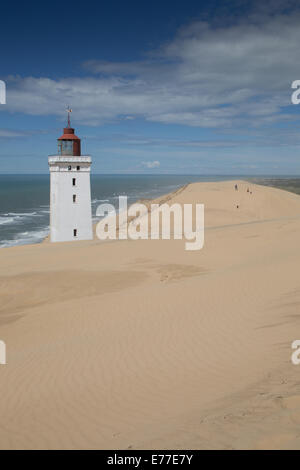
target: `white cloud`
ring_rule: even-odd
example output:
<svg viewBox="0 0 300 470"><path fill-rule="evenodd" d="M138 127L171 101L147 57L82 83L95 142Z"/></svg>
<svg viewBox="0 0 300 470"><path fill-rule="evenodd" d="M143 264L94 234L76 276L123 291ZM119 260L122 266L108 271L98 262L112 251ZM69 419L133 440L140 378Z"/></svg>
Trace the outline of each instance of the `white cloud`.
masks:
<svg viewBox="0 0 300 470"><path fill-rule="evenodd" d="M146 162L142 162L142 166L143 164L146 168L151 169L160 167L160 162L158 161L148 161Z"/></svg>
<svg viewBox="0 0 300 470"><path fill-rule="evenodd" d="M24 131L5 129L0 129L0 138L13 138L22 137L26 137L36 132L28 131Z"/></svg>
<svg viewBox="0 0 300 470"><path fill-rule="evenodd" d="M106 62L94 60L83 64L92 76L80 78L53 79L29 77L24 78L16 77L7 79L7 105L0 109L35 115L65 115L65 105L71 104L74 111L72 119L88 125L96 125L117 120L129 120L141 117L150 121L180 124L197 127L212 128L222 128L257 127L298 118L291 112L282 112L282 107L290 106L291 82L299 77L300 14L296 12L284 15L268 16L261 12L244 22L226 27L214 27L204 22L195 22L180 29L175 38L147 56L146 60L131 62Z"/></svg>

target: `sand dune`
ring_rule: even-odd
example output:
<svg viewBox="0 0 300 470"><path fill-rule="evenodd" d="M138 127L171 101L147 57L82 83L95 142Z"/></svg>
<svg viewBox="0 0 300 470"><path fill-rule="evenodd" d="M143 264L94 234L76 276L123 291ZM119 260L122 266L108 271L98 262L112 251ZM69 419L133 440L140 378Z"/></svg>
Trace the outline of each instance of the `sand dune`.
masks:
<svg viewBox="0 0 300 470"><path fill-rule="evenodd" d="M0 337L7 345L7 365L0 365L0 448L70 449L81 448L132 449L205 448L299 448L300 396L299 378L300 368L291 363L291 342L299 337L300 317L300 252L298 247L300 226L300 197L285 191L238 181L239 191L234 190L234 181L191 184L176 192L158 199L157 202L205 203L205 247L199 251L184 251L184 240L99 241L37 245L2 249L0 255Z"/></svg>

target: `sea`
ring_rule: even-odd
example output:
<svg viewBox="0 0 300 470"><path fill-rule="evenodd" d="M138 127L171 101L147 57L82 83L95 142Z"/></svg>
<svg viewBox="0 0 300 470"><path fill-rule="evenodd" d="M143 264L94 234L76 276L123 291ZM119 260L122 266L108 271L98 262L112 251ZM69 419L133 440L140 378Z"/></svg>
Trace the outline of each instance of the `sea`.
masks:
<svg viewBox="0 0 300 470"><path fill-rule="evenodd" d="M42 242L49 233L49 218L50 214L49 201L49 175L0 175L0 248L9 247L19 245L38 243ZM151 199L173 191L190 182L219 181L237 179L246 179L253 182L282 188L300 194L300 178L284 177L266 177L224 176L174 175L91 175L92 208L93 220L97 222L96 211L98 205L104 202L112 204L118 209L118 196L127 195L129 204L141 199Z"/></svg>

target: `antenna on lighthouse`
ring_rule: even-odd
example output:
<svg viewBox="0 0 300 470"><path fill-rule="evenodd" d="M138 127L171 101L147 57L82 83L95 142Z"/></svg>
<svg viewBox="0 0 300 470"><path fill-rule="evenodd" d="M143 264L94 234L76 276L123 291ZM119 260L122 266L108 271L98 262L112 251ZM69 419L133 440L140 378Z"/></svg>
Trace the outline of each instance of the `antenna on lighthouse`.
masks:
<svg viewBox="0 0 300 470"><path fill-rule="evenodd" d="M68 114L68 128L72 127L71 126L70 121L70 113L72 113L72 109L68 106L66 110Z"/></svg>

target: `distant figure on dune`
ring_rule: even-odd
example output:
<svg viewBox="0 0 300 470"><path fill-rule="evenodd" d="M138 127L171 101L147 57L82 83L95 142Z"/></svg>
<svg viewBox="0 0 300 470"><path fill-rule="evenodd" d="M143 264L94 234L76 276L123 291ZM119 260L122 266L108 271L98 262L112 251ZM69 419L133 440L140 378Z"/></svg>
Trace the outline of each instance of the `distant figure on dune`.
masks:
<svg viewBox="0 0 300 470"><path fill-rule="evenodd" d="M235 185L235 189L237 192L238 189L238 185L236 183Z"/></svg>

